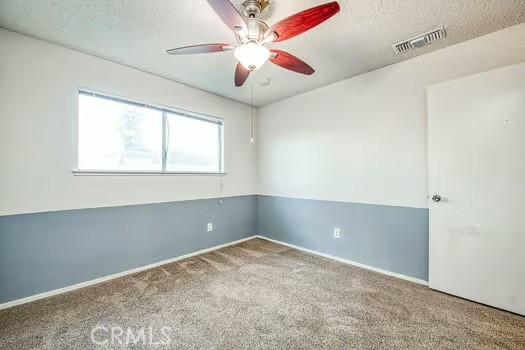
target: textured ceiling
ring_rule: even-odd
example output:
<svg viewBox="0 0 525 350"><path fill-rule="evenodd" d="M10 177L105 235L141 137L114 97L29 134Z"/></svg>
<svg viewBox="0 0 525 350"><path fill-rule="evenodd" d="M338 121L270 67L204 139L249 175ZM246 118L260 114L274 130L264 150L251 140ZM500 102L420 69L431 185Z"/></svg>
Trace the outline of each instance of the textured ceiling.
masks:
<svg viewBox="0 0 525 350"><path fill-rule="evenodd" d="M44 39L131 66L211 92L244 102L250 102L250 83L239 89L233 83L235 61L232 51L190 56L167 56L165 49L186 45L217 42L234 42L233 36L204 0L0 0L0 26L12 30ZM525 22L525 0L339 0L341 12L329 21L302 35L285 42L272 45L300 57L316 69L316 73L309 77L287 71L268 63L253 76L256 105L263 105L356 75L516 24ZM449 37L430 46L399 56L393 55L392 44L435 28L445 25ZM270 25L283 18L302 10L329 1L303 0L273 0L271 9L266 20ZM271 84L263 88L258 82L270 78Z"/></svg>

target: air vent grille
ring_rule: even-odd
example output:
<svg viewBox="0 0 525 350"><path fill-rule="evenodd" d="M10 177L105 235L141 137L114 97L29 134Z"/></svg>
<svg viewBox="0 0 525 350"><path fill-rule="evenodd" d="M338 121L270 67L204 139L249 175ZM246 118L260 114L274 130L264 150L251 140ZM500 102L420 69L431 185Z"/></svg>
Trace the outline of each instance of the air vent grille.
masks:
<svg viewBox="0 0 525 350"><path fill-rule="evenodd" d="M435 41L442 39L446 37L446 32L443 26L439 28L434 30L415 37L409 39L398 43L393 45L393 49L396 54L401 54L416 48L419 48L430 44Z"/></svg>

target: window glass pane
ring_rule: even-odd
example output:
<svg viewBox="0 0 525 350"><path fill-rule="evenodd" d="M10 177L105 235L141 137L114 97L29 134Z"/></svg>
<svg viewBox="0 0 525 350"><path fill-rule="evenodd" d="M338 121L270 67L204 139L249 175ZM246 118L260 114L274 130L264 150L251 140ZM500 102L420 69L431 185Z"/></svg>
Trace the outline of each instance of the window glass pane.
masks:
<svg viewBox="0 0 525 350"><path fill-rule="evenodd" d="M86 170L129 170L162 171L162 112L113 100L81 94L79 94L79 169Z"/></svg>
<svg viewBox="0 0 525 350"><path fill-rule="evenodd" d="M168 131L168 147L166 171L189 172L220 172L220 141L219 134L221 125L179 115L167 113Z"/></svg>

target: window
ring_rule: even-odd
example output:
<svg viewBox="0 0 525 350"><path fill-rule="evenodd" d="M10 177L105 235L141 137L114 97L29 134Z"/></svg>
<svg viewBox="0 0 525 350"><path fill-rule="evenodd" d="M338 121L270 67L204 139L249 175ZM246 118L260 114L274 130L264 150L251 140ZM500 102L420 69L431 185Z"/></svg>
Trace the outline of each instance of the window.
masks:
<svg viewBox="0 0 525 350"><path fill-rule="evenodd" d="M84 91L79 91L78 147L78 172L109 173L223 173L223 142L223 123L220 119L174 109L156 107Z"/></svg>

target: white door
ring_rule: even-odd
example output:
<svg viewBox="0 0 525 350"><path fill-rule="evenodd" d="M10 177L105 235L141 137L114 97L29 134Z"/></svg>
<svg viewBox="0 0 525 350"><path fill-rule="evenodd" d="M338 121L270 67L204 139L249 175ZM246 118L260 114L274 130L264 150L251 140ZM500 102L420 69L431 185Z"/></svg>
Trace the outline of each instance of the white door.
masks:
<svg viewBox="0 0 525 350"><path fill-rule="evenodd" d="M428 90L429 146L429 198L437 194L440 198L429 199L430 215L429 259L429 284L431 288L520 314L525 315L525 63L515 65L432 86Z"/></svg>

